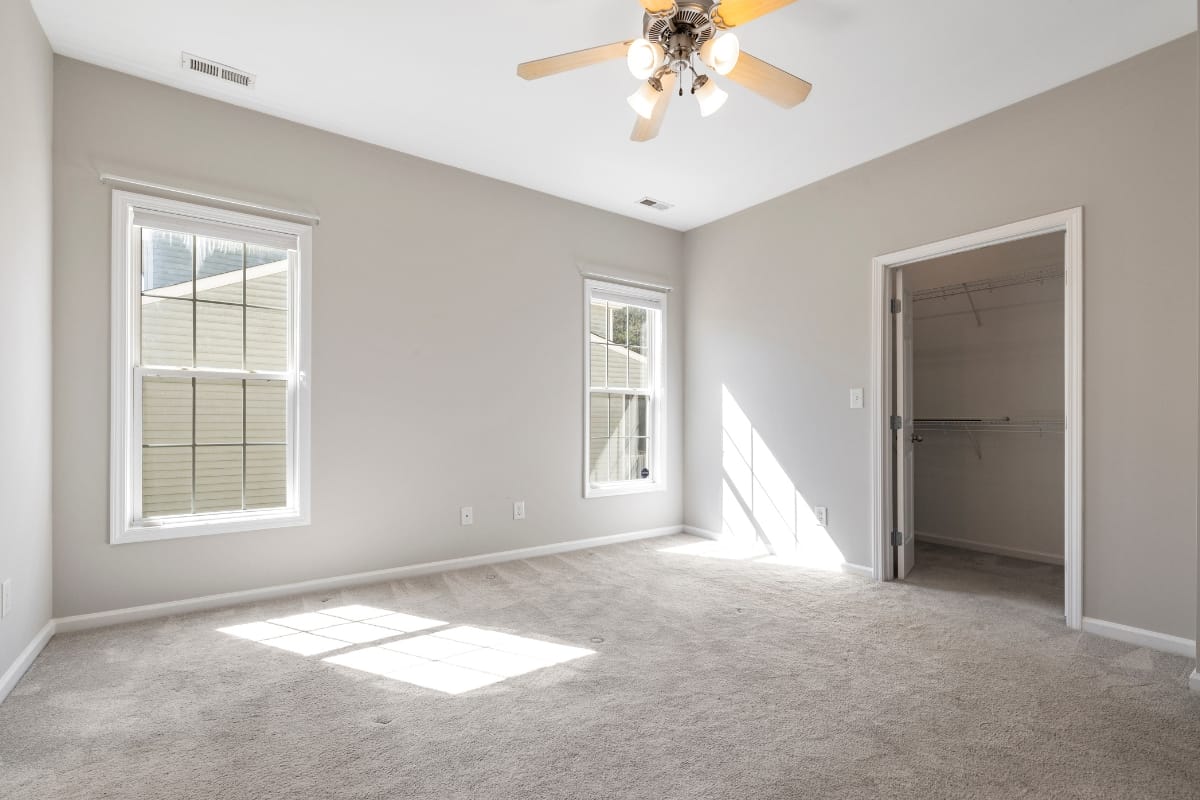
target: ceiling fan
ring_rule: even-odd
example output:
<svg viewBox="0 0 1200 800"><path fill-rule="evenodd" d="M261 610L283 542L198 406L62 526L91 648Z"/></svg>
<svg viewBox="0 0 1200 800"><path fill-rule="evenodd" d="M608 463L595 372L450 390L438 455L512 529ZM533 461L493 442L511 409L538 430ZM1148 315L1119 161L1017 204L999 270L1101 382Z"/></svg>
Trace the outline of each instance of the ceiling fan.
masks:
<svg viewBox="0 0 1200 800"><path fill-rule="evenodd" d="M624 57L633 76L645 82L627 101L638 116L630 139L645 142L658 136L673 89L682 97L685 78L690 77L691 94L696 97L701 115L707 117L722 107L728 96L709 75L696 71L695 59L718 75L725 76L782 107L791 108L806 100L813 85L741 50L738 38L732 33L720 33L791 4L794 0L639 0L644 10L642 37L518 64L517 74L528 81Z"/></svg>

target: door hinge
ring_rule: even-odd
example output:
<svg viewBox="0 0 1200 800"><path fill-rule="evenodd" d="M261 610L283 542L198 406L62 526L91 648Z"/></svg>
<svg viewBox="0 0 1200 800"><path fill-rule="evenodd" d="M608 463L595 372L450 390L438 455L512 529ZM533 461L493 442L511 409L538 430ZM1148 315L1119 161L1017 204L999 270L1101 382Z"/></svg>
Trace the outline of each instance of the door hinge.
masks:
<svg viewBox="0 0 1200 800"><path fill-rule="evenodd" d="M890 301L890 312L893 314L899 314L902 310L902 300L899 298L892 298Z"/></svg>
<svg viewBox="0 0 1200 800"><path fill-rule="evenodd" d="M904 535L902 531L898 530L893 530L891 533L892 544L898 547L903 545L904 541Z"/></svg>
<svg viewBox="0 0 1200 800"><path fill-rule="evenodd" d="M903 420L901 416L897 415L892 415L890 418L890 427L892 431L900 431L903 426Z"/></svg>

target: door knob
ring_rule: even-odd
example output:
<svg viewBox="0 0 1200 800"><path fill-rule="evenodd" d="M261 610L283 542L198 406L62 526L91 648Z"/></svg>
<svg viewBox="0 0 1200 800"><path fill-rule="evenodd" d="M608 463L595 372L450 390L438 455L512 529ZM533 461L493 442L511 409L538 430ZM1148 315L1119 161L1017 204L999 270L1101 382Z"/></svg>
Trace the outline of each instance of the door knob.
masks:
<svg viewBox="0 0 1200 800"><path fill-rule="evenodd" d="M911 443L920 443L924 441L922 436L915 433L911 435Z"/></svg>

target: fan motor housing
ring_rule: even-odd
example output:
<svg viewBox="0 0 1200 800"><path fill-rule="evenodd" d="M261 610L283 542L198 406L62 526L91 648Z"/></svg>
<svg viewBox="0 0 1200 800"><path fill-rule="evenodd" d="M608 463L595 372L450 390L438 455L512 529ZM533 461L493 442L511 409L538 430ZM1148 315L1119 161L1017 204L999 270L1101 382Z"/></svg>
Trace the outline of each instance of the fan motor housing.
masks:
<svg viewBox="0 0 1200 800"><path fill-rule="evenodd" d="M712 0L691 0L677 3L675 14L667 16L653 16L645 13L643 24L644 38L669 50L672 38L679 34L689 34L693 41L693 47L697 49L715 35L716 27L711 18L711 9L716 3Z"/></svg>

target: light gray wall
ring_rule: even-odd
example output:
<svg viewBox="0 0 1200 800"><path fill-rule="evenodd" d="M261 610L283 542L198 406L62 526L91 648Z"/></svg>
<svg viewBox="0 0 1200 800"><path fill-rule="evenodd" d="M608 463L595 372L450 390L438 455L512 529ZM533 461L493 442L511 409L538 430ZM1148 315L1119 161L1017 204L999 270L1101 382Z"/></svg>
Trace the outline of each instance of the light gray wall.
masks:
<svg viewBox="0 0 1200 800"><path fill-rule="evenodd" d="M0 622L0 675L8 668L51 617L51 244L51 171L53 62L49 45L27 0L6 0L0 4L0 105L4 116L0 128L0 254L0 372L5 378L0 401L0 579L12 579L12 612Z"/></svg>
<svg viewBox="0 0 1200 800"><path fill-rule="evenodd" d="M972 294L971 300L980 317L978 323L965 295L918 301L911 305L914 322L913 350L914 418L1010 417L1015 420L1062 420L1064 413L1064 283L1062 278ZM973 439L961 430L922 432L923 441L915 446L915 526L918 537L929 534L967 544L1003 548L1008 554L1061 560L1064 549L1064 435L1061 429L1032 434L999 428L972 432ZM921 263L904 268L907 288L909 276L929 267ZM1025 271L1026 265L1013 262L1009 272ZM1061 255L1063 236L1054 236Z"/></svg>
<svg viewBox="0 0 1200 800"><path fill-rule="evenodd" d="M829 533L850 563L870 564L868 411L848 409L847 388L868 385L870 265L873 256L1079 205L1085 208L1084 614L1093 617L1190 638L1197 630L1197 313L1197 38L1194 34L1027 101L687 234L686 522L706 529L721 528L721 385L728 388L809 503L829 506Z"/></svg>
<svg viewBox="0 0 1200 800"><path fill-rule="evenodd" d="M55 386L55 614L62 616L663 526L681 523L682 320L678 292L671 297L668 361L670 403L668 492L616 498L582 500L582 403L584 312L578 260L654 275L677 285L681 279L681 234L59 57L55 82ZM110 191L96 180L102 170L320 214L313 273L312 518L311 527L118 546L107 545ZM460 505L474 505L475 526L459 527ZM528 520L512 522L513 499L526 500Z"/></svg>

